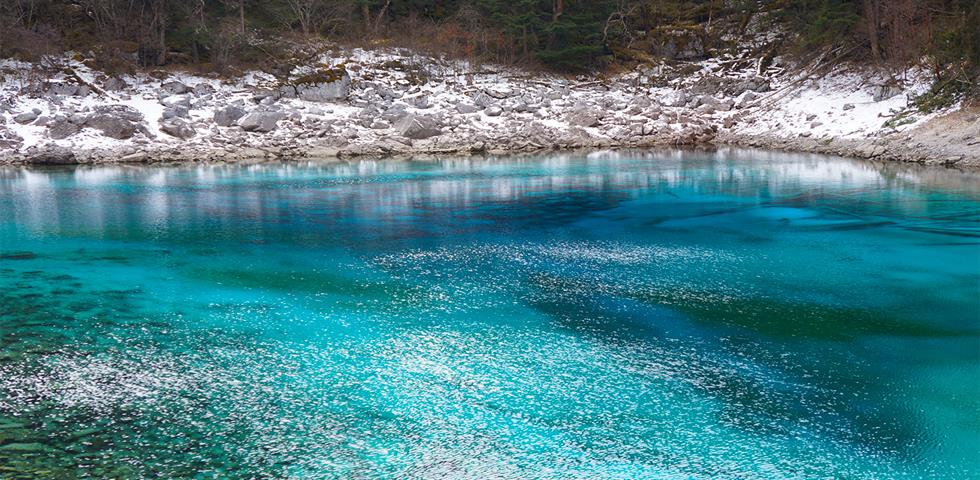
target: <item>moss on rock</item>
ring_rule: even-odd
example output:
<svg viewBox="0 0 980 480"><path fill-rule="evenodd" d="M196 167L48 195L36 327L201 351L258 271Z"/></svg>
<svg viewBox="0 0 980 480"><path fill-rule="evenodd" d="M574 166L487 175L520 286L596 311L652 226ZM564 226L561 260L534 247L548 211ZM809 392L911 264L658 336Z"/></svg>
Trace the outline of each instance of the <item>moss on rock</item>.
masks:
<svg viewBox="0 0 980 480"><path fill-rule="evenodd" d="M298 77L289 83L294 86L302 86L322 84L332 83L341 80L348 75L346 65L342 64L335 67L322 67L314 72Z"/></svg>

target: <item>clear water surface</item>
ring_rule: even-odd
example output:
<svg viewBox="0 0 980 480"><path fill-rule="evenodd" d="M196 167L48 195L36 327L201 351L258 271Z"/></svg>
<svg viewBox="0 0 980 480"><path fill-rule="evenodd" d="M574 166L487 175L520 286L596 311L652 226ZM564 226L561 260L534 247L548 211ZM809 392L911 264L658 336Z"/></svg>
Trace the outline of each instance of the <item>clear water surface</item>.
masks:
<svg viewBox="0 0 980 480"><path fill-rule="evenodd" d="M527 478L531 479L978 478L980 470L980 174L733 149L714 153L647 152L514 158L162 167L127 166L0 170L0 478Z"/></svg>

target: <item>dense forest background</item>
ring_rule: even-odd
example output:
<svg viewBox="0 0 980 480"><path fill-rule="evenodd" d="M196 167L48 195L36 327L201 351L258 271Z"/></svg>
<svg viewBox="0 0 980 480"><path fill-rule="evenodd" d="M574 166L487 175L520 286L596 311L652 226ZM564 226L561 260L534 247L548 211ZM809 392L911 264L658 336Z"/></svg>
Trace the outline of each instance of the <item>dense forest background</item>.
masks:
<svg viewBox="0 0 980 480"><path fill-rule="evenodd" d="M479 61L570 71L602 69L660 58L689 61L730 51L745 51L746 32L772 32L772 41L758 47L778 51L758 52L759 56L782 54L810 55L831 50L842 59L884 66L903 66L929 57L938 71L972 79L980 62L980 1L976 0L1 0L0 5L0 56L35 60L47 54L70 50L94 53L103 69L116 70L180 64L211 71L259 66L285 54L282 45L303 43L315 38L368 46L382 43Z"/></svg>

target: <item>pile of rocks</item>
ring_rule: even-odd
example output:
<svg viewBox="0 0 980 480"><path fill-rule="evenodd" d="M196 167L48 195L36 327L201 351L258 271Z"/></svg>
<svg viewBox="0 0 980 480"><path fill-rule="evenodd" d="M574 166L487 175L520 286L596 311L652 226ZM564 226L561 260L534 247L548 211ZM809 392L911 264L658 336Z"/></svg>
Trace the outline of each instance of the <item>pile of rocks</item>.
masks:
<svg viewBox="0 0 980 480"><path fill-rule="evenodd" d="M67 161L87 162L120 160L231 160L249 157L380 155L395 153L501 152L544 149L630 147L701 144L721 139L740 142L759 133L744 133L772 112L755 107L772 93L774 79L750 71L677 78L673 85L659 86L646 80L648 72L606 81L542 75L485 73L450 68L436 60L414 57L411 62L430 68L425 82L387 65L404 61L403 53L358 51L348 69L329 70L326 74L299 76L284 82L256 73L227 82L187 75L162 81L145 76L127 78L107 77L91 71L91 87L51 80L28 95L31 101L17 101L9 84L0 103L0 156L4 162ZM876 98L895 96L895 85L881 85L875 92ZM805 123L815 130L824 123L814 115ZM837 109L847 114L847 104Z"/></svg>

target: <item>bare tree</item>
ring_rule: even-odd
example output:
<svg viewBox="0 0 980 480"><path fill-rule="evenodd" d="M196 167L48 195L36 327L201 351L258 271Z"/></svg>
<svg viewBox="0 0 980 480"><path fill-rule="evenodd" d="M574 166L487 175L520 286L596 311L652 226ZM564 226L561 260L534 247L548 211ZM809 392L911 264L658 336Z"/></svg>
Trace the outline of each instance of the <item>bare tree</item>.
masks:
<svg viewBox="0 0 980 480"><path fill-rule="evenodd" d="M289 8L290 20L294 20L299 23L301 31L305 35L309 35L313 29L313 24L324 5L323 0L285 0Z"/></svg>
<svg viewBox="0 0 980 480"><path fill-rule="evenodd" d="M37 0L7 0L0 5L0 18L7 20L11 24L20 25L29 28L35 20L35 15L37 8Z"/></svg>
<svg viewBox="0 0 980 480"><path fill-rule="evenodd" d="M97 32L103 39L120 39L130 37L132 30L137 23L137 3L142 7L149 2L137 2L130 0L80 0L79 3L83 8L87 16L95 23Z"/></svg>
<svg viewBox="0 0 980 480"><path fill-rule="evenodd" d="M620 0L615 10L611 13L607 19L603 29L603 43L609 43L610 31L614 28L620 28L627 40L626 47L630 49L634 40L631 29L628 22L642 6L640 3L629 0Z"/></svg>
<svg viewBox="0 0 980 480"><path fill-rule="evenodd" d="M391 3L391 0L386 0L384 4L377 15L376 20L374 24L374 30L375 34L380 28L380 25L386 15Z"/></svg>
<svg viewBox="0 0 980 480"><path fill-rule="evenodd" d="M222 4L224 4L226 8L236 10L238 15L238 24L239 33L244 37L246 33L246 19L245 15L246 7L246 0L220 0Z"/></svg>

